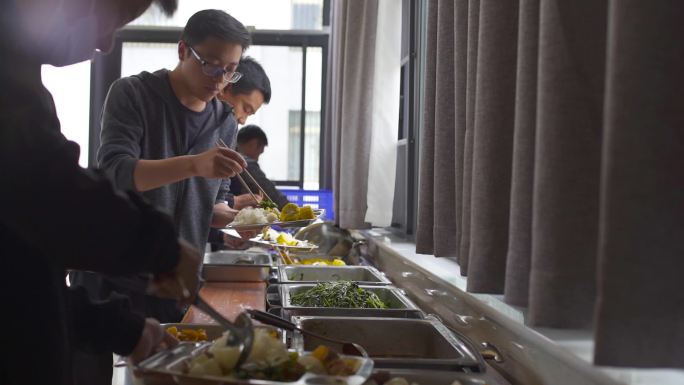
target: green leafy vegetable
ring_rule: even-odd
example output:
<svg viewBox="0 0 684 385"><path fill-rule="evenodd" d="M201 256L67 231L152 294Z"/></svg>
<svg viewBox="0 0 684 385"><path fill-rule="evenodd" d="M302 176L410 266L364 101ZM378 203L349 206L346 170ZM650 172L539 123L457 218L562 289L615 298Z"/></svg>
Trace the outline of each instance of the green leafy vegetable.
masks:
<svg viewBox="0 0 684 385"><path fill-rule="evenodd" d="M278 206L272 201L268 199L263 199L258 205L259 208L266 209L277 209Z"/></svg>
<svg viewBox="0 0 684 385"><path fill-rule="evenodd" d="M374 293L359 287L357 283L349 281L331 282L319 283L314 287L291 297L291 303L298 306L315 307L357 308L376 308L383 309L389 307Z"/></svg>

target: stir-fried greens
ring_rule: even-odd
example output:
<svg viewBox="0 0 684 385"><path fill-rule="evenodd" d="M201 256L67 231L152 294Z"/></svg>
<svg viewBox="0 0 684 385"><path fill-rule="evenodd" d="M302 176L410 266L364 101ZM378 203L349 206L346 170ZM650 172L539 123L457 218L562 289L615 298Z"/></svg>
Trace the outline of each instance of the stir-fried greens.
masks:
<svg viewBox="0 0 684 385"><path fill-rule="evenodd" d="M268 199L263 199L258 205L257 207L265 209L276 209L278 208L277 204L272 201Z"/></svg>
<svg viewBox="0 0 684 385"><path fill-rule="evenodd" d="M319 283L314 287L291 297L291 303L298 306L313 307L357 308L378 308L383 309L389 307L374 293L359 287L357 283L349 281L338 281L336 282L329 282Z"/></svg>

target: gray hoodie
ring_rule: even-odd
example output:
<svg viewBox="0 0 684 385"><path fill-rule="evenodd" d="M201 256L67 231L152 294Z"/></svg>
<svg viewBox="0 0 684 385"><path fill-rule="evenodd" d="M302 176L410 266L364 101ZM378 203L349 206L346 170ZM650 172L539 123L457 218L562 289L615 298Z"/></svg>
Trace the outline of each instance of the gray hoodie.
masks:
<svg viewBox="0 0 684 385"><path fill-rule="evenodd" d="M182 121L184 114L193 114L180 104L171 87L166 69L153 73L145 72L118 80L112 84L105 102L102 118L101 144L97 158L99 166L106 171L117 187L126 190L134 190L133 172L138 159L161 159L204 152L214 146L219 137L235 149L237 125L230 106L214 98L209 102L215 111L205 128L190 143ZM200 177L194 177L141 193L157 207L171 215L179 231L179 235L202 251L207 239L214 203L224 200L230 184L217 179L208 179Z"/></svg>

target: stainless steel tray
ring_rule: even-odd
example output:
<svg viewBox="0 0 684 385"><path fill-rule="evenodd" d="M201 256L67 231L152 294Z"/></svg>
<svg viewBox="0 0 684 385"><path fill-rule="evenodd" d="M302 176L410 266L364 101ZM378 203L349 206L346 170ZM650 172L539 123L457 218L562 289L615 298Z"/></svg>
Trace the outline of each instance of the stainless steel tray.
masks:
<svg viewBox="0 0 684 385"><path fill-rule="evenodd" d="M270 254L263 252L244 251L232 250L223 250L205 254L202 272L202 277L207 281L232 282L255 282L268 280L272 269L273 261Z"/></svg>
<svg viewBox="0 0 684 385"><path fill-rule="evenodd" d="M336 259L340 259L344 261L349 267L350 265L349 260L345 257L329 255L323 255L319 253L314 252L308 253L289 250L289 256L296 261L293 265L289 265L282 263L282 258L277 258L276 260L279 266L315 266L312 264L307 264L303 262L307 261L311 262L313 259L326 261L331 262Z"/></svg>
<svg viewBox="0 0 684 385"><path fill-rule="evenodd" d="M371 385L382 384L374 379L386 379L400 377L406 379L409 384L426 385L453 385L454 383L462 385L510 385L510 383L492 370L482 373L465 373L442 371L435 371L408 369L379 369L374 371L373 376L363 385Z"/></svg>
<svg viewBox="0 0 684 385"><path fill-rule="evenodd" d="M320 375L306 372L298 381L285 382L251 379L239 379L227 377L207 376L197 376L184 373L183 369L186 362L210 347L212 343L192 343L184 342L171 349L160 352L143 361L133 368L134 380L137 384L147 385L168 384L176 384L187 385L194 384L217 385L302 385L321 384L362 385L372 373L373 361L367 358L352 356L340 356L344 358L358 361L359 370L352 376L342 376Z"/></svg>
<svg viewBox="0 0 684 385"><path fill-rule="evenodd" d="M303 266L299 265L293 266L289 265L279 267L279 282L284 283L309 283L333 281L345 280L358 282L363 285L388 285L392 283L386 278L386 276L373 267L365 266Z"/></svg>
<svg viewBox="0 0 684 385"><path fill-rule="evenodd" d="M438 320L431 315L423 319L373 318L349 317L320 317L303 316L291 318L302 329L333 338L359 343L364 347L375 363L376 368L405 368L470 372L476 372L485 370L485 364L478 351L465 336L457 335L448 329ZM310 350L325 342L309 335L295 333L292 339L292 348ZM341 346L331 345L330 347L341 348Z"/></svg>
<svg viewBox="0 0 684 385"><path fill-rule="evenodd" d="M424 318L423 312L398 289L392 286L382 286L360 285L359 286L374 293L390 307L385 309L351 308L302 307L291 304L291 296L312 288L316 284L283 284L269 286L267 294L267 303L271 307L270 311L277 314L279 312L282 317L287 318L294 316L330 316L353 317L379 317L402 318ZM278 312L275 308L280 308Z"/></svg>

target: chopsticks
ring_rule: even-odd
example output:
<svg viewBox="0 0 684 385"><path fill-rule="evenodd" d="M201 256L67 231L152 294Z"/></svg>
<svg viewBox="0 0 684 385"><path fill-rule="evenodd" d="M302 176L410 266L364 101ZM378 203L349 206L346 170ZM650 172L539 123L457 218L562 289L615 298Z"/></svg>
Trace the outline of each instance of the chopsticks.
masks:
<svg viewBox="0 0 684 385"><path fill-rule="evenodd" d="M243 169L246 174L257 187L266 198L272 202L274 202L271 198L266 192L260 185L247 169ZM228 147L225 143L220 137L218 140L219 145L225 147L223 148L228 148ZM253 197L254 195L249 187L245 186L252 195ZM238 174L239 179L244 183L244 181L240 175Z"/></svg>
<svg viewBox="0 0 684 385"><path fill-rule="evenodd" d="M249 193L254 200L257 205L260 201L258 199L249 187L248 185L239 173L236 173L236 175L243 186ZM219 138L217 142L217 146L225 148L229 147Z"/></svg>
<svg viewBox="0 0 684 385"><path fill-rule="evenodd" d="M285 263L285 264L290 265L294 264L294 262L289 256L287 251L281 248L277 248L277 250L279 253L279 254Z"/></svg>
<svg viewBox="0 0 684 385"><path fill-rule="evenodd" d="M252 181L259 189L264 195L266 198L272 202L274 202L266 192L259 184L256 180L246 168L244 171L249 177Z"/></svg>

